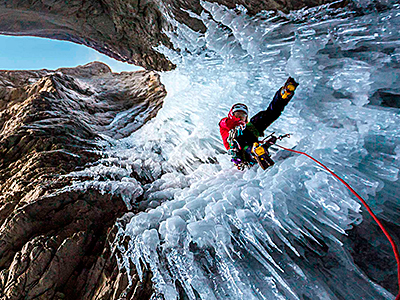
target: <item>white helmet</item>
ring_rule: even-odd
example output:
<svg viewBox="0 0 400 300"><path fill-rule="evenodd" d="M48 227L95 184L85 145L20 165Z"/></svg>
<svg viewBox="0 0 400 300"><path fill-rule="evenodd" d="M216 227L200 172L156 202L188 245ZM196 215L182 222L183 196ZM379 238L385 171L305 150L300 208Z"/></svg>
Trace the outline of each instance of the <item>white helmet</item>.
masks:
<svg viewBox="0 0 400 300"><path fill-rule="evenodd" d="M247 115L248 113L248 108L245 104L239 103L232 105L231 112L232 114L237 111L242 111L246 113Z"/></svg>

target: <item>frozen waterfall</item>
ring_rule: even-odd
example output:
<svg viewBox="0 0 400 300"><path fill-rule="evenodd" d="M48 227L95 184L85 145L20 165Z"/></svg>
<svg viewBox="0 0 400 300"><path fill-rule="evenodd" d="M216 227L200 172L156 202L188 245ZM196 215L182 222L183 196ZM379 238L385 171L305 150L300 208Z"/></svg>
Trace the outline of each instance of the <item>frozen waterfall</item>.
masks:
<svg viewBox="0 0 400 300"><path fill-rule="evenodd" d="M158 116L128 138L117 140L107 137L110 144L103 161L86 171L104 173L111 179L103 185L105 192L120 192L129 207L133 206L143 210L138 214L127 214L121 222L116 244L123 255L119 262L121 268L137 268L140 276L144 263L152 270L155 292L153 299L314 299L394 299L393 295L372 281L357 267L343 243L347 230L363 221L361 205L344 186L307 158L276 150L274 154L275 166L265 171L257 166L242 173L233 167L220 139L218 123L226 114L233 103L242 102L249 106L251 115L267 107L276 91L290 74L301 84L281 117L266 132L291 133L293 137L280 144L306 152L320 160L340 175L368 202L381 218L400 225L399 183L400 153L400 5L384 1L379 11L359 1L346 8L337 9L327 6L285 14L268 12L250 18L243 7L231 10L216 4L201 2L205 10L199 17L207 27L205 34L197 33L169 18L175 29L169 35L178 52L160 48L177 66L176 70L160 75L169 93ZM129 177L133 169L140 170L141 186L140 179Z"/></svg>

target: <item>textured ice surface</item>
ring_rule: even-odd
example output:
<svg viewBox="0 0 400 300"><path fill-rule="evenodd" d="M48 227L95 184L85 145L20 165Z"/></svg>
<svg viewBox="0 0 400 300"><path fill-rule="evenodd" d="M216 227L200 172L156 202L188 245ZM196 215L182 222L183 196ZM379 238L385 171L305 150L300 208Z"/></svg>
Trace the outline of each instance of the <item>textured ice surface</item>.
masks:
<svg viewBox="0 0 400 300"><path fill-rule="evenodd" d="M157 117L126 139L113 140L103 167L93 171L119 175L112 180L124 182L135 192L137 185L126 178L131 174L123 170L137 170L139 177L147 183L143 187L142 202L133 204L143 210L120 227L119 238L130 237L128 246L117 244L124 255L120 262L121 267L130 269L136 267L141 277L141 263L146 263L152 271L155 290L167 299L177 299L180 293L191 299L394 299L393 295L371 281L359 270L342 244L346 230L362 221L360 204L344 187L308 158L279 151L274 154L276 165L265 172L258 167L242 172L234 169L219 137L218 122L235 102L247 103L252 114L266 108L275 92L290 74L300 83L295 96L282 115L267 131L293 134L291 139L283 141L282 145L304 151L320 160L346 180L384 218L399 224L400 210L398 198L400 158L400 119L398 107L382 107L380 94L398 94L400 79L400 8L395 2L385 1L380 4L390 7L379 12L364 1L356 1L353 9L315 8L285 15L266 12L255 17L248 17L243 8L230 10L216 4L201 2L205 10L199 17L207 26L206 34L195 33L183 25L175 23L171 39L180 53L162 49L177 65L177 69L161 75L169 95Z"/></svg>

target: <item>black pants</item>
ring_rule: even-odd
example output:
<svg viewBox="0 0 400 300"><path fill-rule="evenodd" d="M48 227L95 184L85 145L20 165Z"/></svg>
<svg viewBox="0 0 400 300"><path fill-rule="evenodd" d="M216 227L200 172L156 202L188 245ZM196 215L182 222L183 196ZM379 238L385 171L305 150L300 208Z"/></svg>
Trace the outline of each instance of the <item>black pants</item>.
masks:
<svg viewBox="0 0 400 300"><path fill-rule="evenodd" d="M236 140L240 146L240 149L245 150L252 147L254 142L257 142L259 137L263 135L264 130L272 124L281 114L287 104L290 100L292 96L282 100L281 94L279 89L275 95L273 99L270 103L267 109L259 112L254 116L253 116L240 136L237 137Z"/></svg>
<svg viewBox="0 0 400 300"><path fill-rule="evenodd" d="M259 133L259 136L262 136L265 129L271 125L281 114L285 107L288 103L292 97L285 98L287 99L282 99L281 94L279 89L276 93L273 99L266 110L258 112L256 115L251 118L250 122L252 123Z"/></svg>

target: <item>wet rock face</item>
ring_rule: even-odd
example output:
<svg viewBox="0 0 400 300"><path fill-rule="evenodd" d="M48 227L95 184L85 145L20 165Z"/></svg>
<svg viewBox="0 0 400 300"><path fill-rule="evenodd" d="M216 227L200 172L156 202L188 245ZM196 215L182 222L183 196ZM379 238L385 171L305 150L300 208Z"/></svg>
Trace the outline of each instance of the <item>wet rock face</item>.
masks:
<svg viewBox="0 0 400 300"><path fill-rule="evenodd" d="M152 47L162 44L171 48L170 42L162 30L169 26L160 11L170 11L180 23L184 23L197 31L202 31L206 28L202 22L189 16L188 11L192 11L198 14L202 11L200 0L180 0L176 1L168 0L110 0L100 1L96 0L54 1L43 0L39 1L23 0L12 0L0 2L0 30L1 34L20 35L29 35L71 41L91 47L111 57L145 67L146 69L165 70L171 70L175 66ZM210 0L232 8L239 4L245 6L250 14L255 14L263 10L281 10L286 11L319 5L334 1L328 0L288 0L276 1L272 0L254 1Z"/></svg>
<svg viewBox="0 0 400 300"><path fill-rule="evenodd" d="M117 218L127 211L126 206L120 196L100 192L96 189L76 190L69 188L73 179L64 175L99 159L99 142L103 138L98 134L121 137L128 135L154 116L161 106L166 93L156 73L147 71L113 74L105 64L92 63L82 67L52 71L0 71L0 191L0 295L1 299L93 299L101 294L100 299L116 299L127 287L126 275L119 272L110 245L113 241L113 227ZM137 295L149 293L151 286L141 283L139 288L131 287ZM116 121L115 116L120 112L127 112L124 120Z"/></svg>

